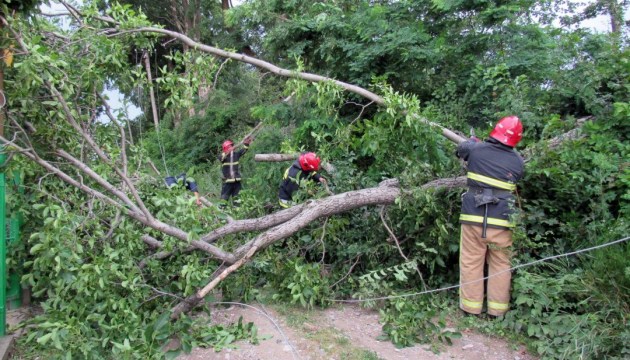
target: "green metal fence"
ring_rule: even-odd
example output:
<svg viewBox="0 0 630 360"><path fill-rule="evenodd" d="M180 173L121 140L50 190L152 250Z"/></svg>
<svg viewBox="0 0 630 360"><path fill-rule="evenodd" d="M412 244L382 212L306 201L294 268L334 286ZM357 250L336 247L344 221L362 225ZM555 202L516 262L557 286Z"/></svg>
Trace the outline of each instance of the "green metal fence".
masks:
<svg viewBox="0 0 630 360"><path fill-rule="evenodd" d="M0 170L0 229L5 230L0 232L0 336L6 336L6 283L7 285L6 276L6 218L6 186L4 168L3 166ZM0 165L4 165L6 161L6 156L4 153L0 153Z"/></svg>
<svg viewBox="0 0 630 360"><path fill-rule="evenodd" d="M22 290L20 282L21 277L19 263L8 276L7 282L7 244L11 249L20 248L16 246L20 240L20 228L23 222L21 214L17 211L7 215L6 202L7 196L24 192L20 177L18 172L14 172L11 177L10 186L7 186L5 172L5 168L7 157L0 149L0 228L5 230L0 232L0 336L6 336L6 313L7 309L14 309L22 306Z"/></svg>

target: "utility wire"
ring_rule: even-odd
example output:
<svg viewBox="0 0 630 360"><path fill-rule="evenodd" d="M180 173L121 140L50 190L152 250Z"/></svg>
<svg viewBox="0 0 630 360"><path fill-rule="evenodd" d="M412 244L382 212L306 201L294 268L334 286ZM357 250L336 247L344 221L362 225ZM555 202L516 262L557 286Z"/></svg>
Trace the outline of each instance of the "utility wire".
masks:
<svg viewBox="0 0 630 360"><path fill-rule="evenodd" d="M483 281L492 277L514 270L534 265L543 262L567 256L570 256L606 247L627 241L630 237L627 237L607 243L575 251L548 257L523 264L521 264L494 274L475 280L455 285L419 292L407 294L380 297L365 299L352 299L348 300L326 299L332 302L347 303L354 303L401 298L415 296L444 291L458 288L462 286Z"/></svg>
<svg viewBox="0 0 630 360"><path fill-rule="evenodd" d="M158 145L158 146L160 150L163 163L163 164L168 176L170 177L171 175L166 163L165 158L165 153L163 145L161 139L161 124L159 124L157 129Z"/></svg>

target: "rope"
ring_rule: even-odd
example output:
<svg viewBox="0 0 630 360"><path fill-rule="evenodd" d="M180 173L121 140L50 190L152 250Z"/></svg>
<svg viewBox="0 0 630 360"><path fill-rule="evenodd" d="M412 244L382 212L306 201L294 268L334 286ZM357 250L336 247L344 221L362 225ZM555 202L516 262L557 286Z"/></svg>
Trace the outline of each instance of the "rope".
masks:
<svg viewBox="0 0 630 360"><path fill-rule="evenodd" d="M163 144L161 137L161 126L158 121L158 126L156 131L157 133L158 145L162 159L163 164L165 171L166 169L167 176L171 176L169 168L167 166L165 159L165 152ZM160 109L157 105L159 102L159 91L158 86L155 86L156 102L158 116L158 119L161 119ZM157 64L157 50L154 53L154 64Z"/></svg>
<svg viewBox="0 0 630 360"><path fill-rule="evenodd" d="M289 346L291 348L293 357L295 359L301 359L299 355L294 347L288 339L284 332L281 329L275 320L271 317L264 311L250 305L236 302L214 302L211 304L222 304L237 305L251 308L262 314L264 316L273 324Z"/></svg>
<svg viewBox="0 0 630 360"><path fill-rule="evenodd" d="M167 173L167 176L171 176L169 169L166 164L164 147L161 138L161 121L159 126L158 124L158 143L160 150L164 167ZM161 118L160 108L158 104L160 103L159 96L159 88L156 83L155 89L156 101L157 111L158 115L158 119L162 119ZM157 66L157 49L154 53L154 66ZM156 71L156 75L157 77L157 73Z"/></svg>
<svg viewBox="0 0 630 360"><path fill-rule="evenodd" d="M415 296L444 291L458 288L462 286L483 281L495 276L514 270L534 265L543 262L555 259L562 257L575 255L581 253L587 252L624 242L630 239L630 237L626 237L618 240L588 248L562 254L552 256L515 266L492 275L475 280L455 285L419 292L407 294L388 296L365 299L337 300L338 299L326 299L332 302L349 303L357 303L371 301L393 299Z"/></svg>
<svg viewBox="0 0 630 360"><path fill-rule="evenodd" d="M161 154L164 167L167 173L167 176L171 176L170 173L170 172L166 164L165 158L165 154L163 145L161 139L161 126L158 126L157 132L158 138L158 144Z"/></svg>

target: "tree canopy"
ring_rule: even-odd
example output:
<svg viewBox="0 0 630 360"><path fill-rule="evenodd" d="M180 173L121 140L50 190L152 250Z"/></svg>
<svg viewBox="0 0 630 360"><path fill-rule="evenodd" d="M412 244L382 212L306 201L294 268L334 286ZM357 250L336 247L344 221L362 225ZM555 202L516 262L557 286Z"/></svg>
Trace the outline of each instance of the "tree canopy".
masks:
<svg viewBox="0 0 630 360"><path fill-rule="evenodd" d="M628 236L630 173L630 113L627 23L617 22L609 33L593 33L578 26L562 27L599 11L618 19L627 1L594 2L579 13L569 2L550 0L497 1L249 1L232 8L227 1L170 1L163 3L134 1L85 1L78 9L62 1L72 25L61 27L56 16L2 12L3 47L16 49L13 66L4 68L6 94L4 148L12 157L4 172L19 174L27 191L10 190L9 210L28 219L25 241L11 245L10 271L18 271L44 312L28 322L27 333L19 339L21 356L95 358L163 358L164 343L177 336L184 352L195 346L223 346L238 337L257 337L239 327L223 330L203 326L191 310L207 308L215 299L277 301L307 307L325 307L338 300L363 299L363 305L380 308L384 335L400 347L419 342L447 342L454 336L438 318L455 315L456 292L373 300L457 283L459 237L458 219L464 169L454 155L455 143L474 130L483 137L500 117L517 113L526 127L520 150L527 159L526 176L519 185L518 226L515 232L515 265L608 243ZM545 358L590 357L622 358L630 353L628 243L514 271L511 312L491 326L505 333L522 335L532 351ZM221 180L217 157L223 139L239 140L259 123L263 124L249 151L258 154L317 152L329 165L330 194L317 187L300 189L298 206L282 211L276 207L278 184L288 163L255 162L251 153L241 161L244 183L240 207L217 208ZM206 205L198 208L189 192L165 187L164 177L183 173L198 183ZM144 112L134 119L111 107L104 91L115 87Z"/></svg>

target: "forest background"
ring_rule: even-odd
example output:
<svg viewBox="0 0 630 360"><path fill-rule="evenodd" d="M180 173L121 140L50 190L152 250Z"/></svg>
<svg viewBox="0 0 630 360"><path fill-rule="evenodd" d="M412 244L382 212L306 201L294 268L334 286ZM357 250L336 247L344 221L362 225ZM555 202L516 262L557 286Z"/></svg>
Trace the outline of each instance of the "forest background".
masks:
<svg viewBox="0 0 630 360"><path fill-rule="evenodd" d="M466 174L454 154L455 144L442 136L442 126L467 137L472 126L479 137L486 135L500 117L514 113L524 121L525 133L519 148L526 158L526 177L520 182L514 265L619 240L629 235L630 131L628 24L624 17L629 1L599 0L583 4L564 0L300 1L246 1L234 8L229 1L194 0L138 1L86 1L76 8L64 2L71 24L62 26L59 16L40 13L38 1L2 1L3 86L7 101L2 117L2 141L11 158L5 171L23 179L24 188L12 187L8 209L25 217L25 240L9 248L9 271L19 271L43 312L24 324L27 332L18 340L24 358L163 358L162 345L175 336L182 346L167 356L199 346L221 346L238 338L257 338L252 327L208 328L181 308L228 300L290 303L306 307L325 307L340 299L366 299L411 293L458 283L459 205L462 186L426 186ZM514 271L511 312L489 326L494 334L519 337L543 358L628 358L629 352L630 245L624 243ZM330 216L318 216L293 229L279 222L272 227L223 232L239 220L276 217L277 186L288 164L253 162L254 153L291 153L314 150L335 169L327 174L334 194L381 189L380 181L396 178L401 190L396 197ZM380 310L384 335L400 347L419 342L446 342L457 333L447 332L444 319L456 313L457 291L361 302ZM206 200L216 203L221 184L218 156L223 139L239 140L261 121L264 125L241 164L244 181L240 207L196 206L189 192L166 189L162 178L184 172L197 182ZM103 93L115 87L143 112L132 119L123 111L112 112ZM611 21L611 32L593 33L575 24L603 13ZM315 187L301 193L315 200L293 210L314 209L330 200L325 190ZM258 247L258 240L271 238L276 228L289 234ZM286 70L260 66L253 58ZM210 296L202 292L212 283Z"/></svg>

